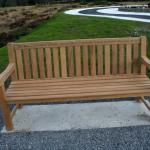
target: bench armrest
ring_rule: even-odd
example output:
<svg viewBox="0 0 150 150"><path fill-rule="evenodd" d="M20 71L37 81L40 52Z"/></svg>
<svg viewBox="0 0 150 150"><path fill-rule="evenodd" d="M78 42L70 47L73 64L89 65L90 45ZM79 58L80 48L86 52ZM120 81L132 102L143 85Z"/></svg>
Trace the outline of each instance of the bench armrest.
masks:
<svg viewBox="0 0 150 150"><path fill-rule="evenodd" d="M4 85L4 83L12 74L15 70L15 66L12 62L11 64L9 64L5 70L0 74L0 87Z"/></svg>
<svg viewBox="0 0 150 150"><path fill-rule="evenodd" d="M141 59L140 60L142 64L146 65L147 68L150 69L150 59L149 58L145 56L141 56Z"/></svg>

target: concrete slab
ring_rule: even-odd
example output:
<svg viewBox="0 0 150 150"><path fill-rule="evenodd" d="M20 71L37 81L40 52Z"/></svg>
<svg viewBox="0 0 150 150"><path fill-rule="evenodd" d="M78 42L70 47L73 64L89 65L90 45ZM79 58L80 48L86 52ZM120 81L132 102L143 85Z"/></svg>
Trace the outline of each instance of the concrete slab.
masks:
<svg viewBox="0 0 150 150"><path fill-rule="evenodd" d="M12 132L33 131L58 131L67 130L82 129L105 128L119 127L130 126L146 125L150 125L150 113L145 107L142 103L140 103L133 101L119 101L115 102L105 102L87 103L65 104L42 105L39 105L25 106L21 109L17 111L15 116L13 119L14 127L14 131ZM6 133L5 127L1 132Z"/></svg>

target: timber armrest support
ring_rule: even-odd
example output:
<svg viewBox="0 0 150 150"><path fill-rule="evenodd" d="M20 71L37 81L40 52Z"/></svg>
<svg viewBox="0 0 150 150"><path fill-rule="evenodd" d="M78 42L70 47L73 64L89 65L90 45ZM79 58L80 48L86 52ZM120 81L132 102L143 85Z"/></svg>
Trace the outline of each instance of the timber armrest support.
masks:
<svg viewBox="0 0 150 150"><path fill-rule="evenodd" d="M146 65L147 68L150 69L150 59L149 58L145 56L141 56L140 61L142 64Z"/></svg>
<svg viewBox="0 0 150 150"><path fill-rule="evenodd" d="M0 75L0 87L3 86L4 82L10 77L15 70L15 65L12 63L10 63L7 67Z"/></svg>

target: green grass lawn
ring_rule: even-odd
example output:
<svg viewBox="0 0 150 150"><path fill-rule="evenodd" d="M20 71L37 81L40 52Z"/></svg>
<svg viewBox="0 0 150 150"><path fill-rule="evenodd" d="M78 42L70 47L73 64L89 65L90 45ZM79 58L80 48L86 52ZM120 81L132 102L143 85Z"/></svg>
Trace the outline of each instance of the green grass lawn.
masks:
<svg viewBox="0 0 150 150"><path fill-rule="evenodd" d="M150 47L150 24L148 23L136 22L132 21L128 21L112 19L105 18L89 17L78 16L66 15L63 13L58 13L53 17L46 21L45 21L35 28L27 35L20 38L17 42L39 41L50 40L78 39L91 38L99 38L118 37L137 36L146 35L148 39L149 43L149 49ZM6 48L4 47L5 48L0 48L0 72L5 68L8 63L7 52ZM148 55L150 58L150 51L148 51Z"/></svg>

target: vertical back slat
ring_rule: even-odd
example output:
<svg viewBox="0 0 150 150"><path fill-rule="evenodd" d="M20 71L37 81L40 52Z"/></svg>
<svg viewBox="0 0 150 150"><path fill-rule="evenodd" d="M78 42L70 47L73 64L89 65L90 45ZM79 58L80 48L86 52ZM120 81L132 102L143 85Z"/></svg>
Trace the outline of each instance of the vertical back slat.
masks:
<svg viewBox="0 0 150 150"><path fill-rule="evenodd" d="M34 49L31 49L31 61L32 71L33 79L37 79L38 77L38 70L37 66L38 68L37 61L36 49L32 48Z"/></svg>
<svg viewBox="0 0 150 150"><path fill-rule="evenodd" d="M24 63L25 69L25 73L26 79L30 79L31 77L31 72L30 63L29 54L29 50L28 49L24 49L23 51Z"/></svg>
<svg viewBox="0 0 150 150"><path fill-rule="evenodd" d="M54 78L59 78L60 76L59 62L58 48L53 48L53 57L54 71Z"/></svg>
<svg viewBox="0 0 150 150"><path fill-rule="evenodd" d="M17 75L16 64L15 55L14 48L13 44L9 44L7 45L8 51L9 64L10 63L14 63L15 65L15 70L13 74L12 72L11 79L12 80L17 80Z"/></svg>
<svg viewBox="0 0 150 150"><path fill-rule="evenodd" d="M44 50L43 52L44 49L43 48L39 48L38 51L38 55L39 67L40 79L44 79L45 77L45 72L44 59Z"/></svg>
<svg viewBox="0 0 150 150"><path fill-rule="evenodd" d="M103 56L103 46L102 45L98 45L97 48L97 53L98 57L97 55L98 61L98 75L103 75L104 71L103 64L103 59L104 61Z"/></svg>
<svg viewBox="0 0 150 150"><path fill-rule="evenodd" d="M133 72L134 74L138 74L139 72L138 57L139 59L139 45L138 44L134 44L133 47Z"/></svg>
<svg viewBox="0 0 150 150"><path fill-rule="evenodd" d="M60 50L61 64L61 74L63 78L67 77L67 71L66 58L66 48L65 47L61 47Z"/></svg>
<svg viewBox="0 0 150 150"><path fill-rule="evenodd" d="M105 45L105 75L110 75L110 45Z"/></svg>
<svg viewBox="0 0 150 150"><path fill-rule="evenodd" d="M95 50L95 46L91 45L93 46L90 46L90 59L91 71L91 75L94 76L96 75L96 61Z"/></svg>
<svg viewBox="0 0 150 150"><path fill-rule="evenodd" d="M89 74L88 60L88 47L87 46L83 46L83 59L82 57L83 61L83 72L84 76L88 76Z"/></svg>
<svg viewBox="0 0 150 150"><path fill-rule="evenodd" d="M125 56L124 45L120 44L122 45L119 45L119 72L120 74L124 74L125 72Z"/></svg>
<svg viewBox="0 0 150 150"><path fill-rule="evenodd" d="M80 46L76 46L75 49L75 55L76 69L76 76L81 76L81 51Z"/></svg>
<svg viewBox="0 0 150 150"><path fill-rule="evenodd" d="M17 44L13 43L8 44L8 54L10 63L15 63L16 70L12 76L12 80L35 79L56 78L60 78L88 76L104 75L109 76L109 75L126 74L146 74L146 69L145 65L141 65L138 61L140 56L146 56L146 37L140 37L142 38L106 39L81 40L73 41L75 40L67 41L55 41L35 43L22 43Z"/></svg>
<svg viewBox="0 0 150 150"><path fill-rule="evenodd" d="M117 45L112 45L112 73L113 75L117 74L117 69L118 71L117 66L118 68L117 63Z"/></svg>
<svg viewBox="0 0 150 150"><path fill-rule="evenodd" d="M132 49L130 48L132 48L131 44L127 44L126 49L126 72L127 74L131 74L132 66Z"/></svg>
<svg viewBox="0 0 150 150"><path fill-rule="evenodd" d="M146 43L147 45L147 41L146 37L142 36L141 39L141 56L146 56L146 51L147 47ZM146 66L143 64L141 64L141 74L144 75L146 74Z"/></svg>
<svg viewBox="0 0 150 150"><path fill-rule="evenodd" d="M52 78L53 74L52 76L52 62L51 53L51 49L50 48L46 48L45 50L46 56L46 66L47 74L47 78Z"/></svg>
<svg viewBox="0 0 150 150"><path fill-rule="evenodd" d="M16 58L18 69L18 76L19 80L23 80L24 78L24 74L23 65L22 52L20 49L16 49Z"/></svg>
<svg viewBox="0 0 150 150"><path fill-rule="evenodd" d="M69 76L72 77L74 76L74 65L73 52L73 47L68 47L68 57L69 71Z"/></svg>

